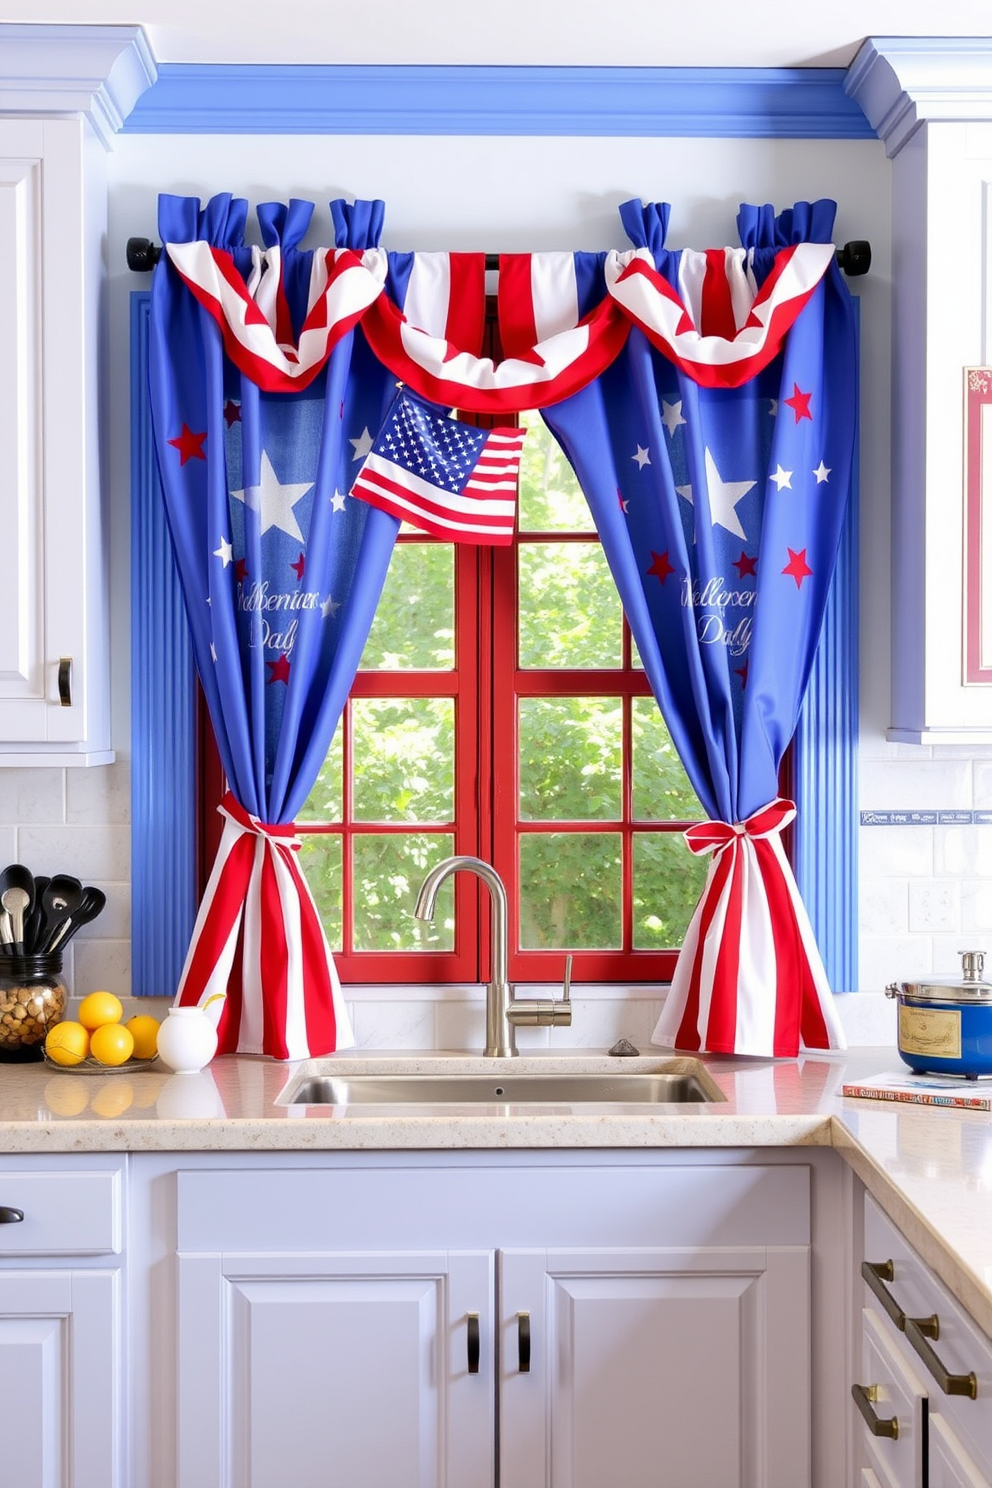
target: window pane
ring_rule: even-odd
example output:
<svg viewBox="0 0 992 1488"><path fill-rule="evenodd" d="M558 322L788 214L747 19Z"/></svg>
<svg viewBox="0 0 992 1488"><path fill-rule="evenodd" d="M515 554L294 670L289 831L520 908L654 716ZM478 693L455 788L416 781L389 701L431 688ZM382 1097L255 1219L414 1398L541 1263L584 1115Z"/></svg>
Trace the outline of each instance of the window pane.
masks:
<svg viewBox="0 0 992 1488"><path fill-rule="evenodd" d="M519 776L520 818L524 820L619 820L621 811L622 709L620 699L568 698L519 700Z"/></svg>
<svg viewBox="0 0 992 1488"><path fill-rule="evenodd" d="M430 867L453 853L453 838L448 834L415 834L362 835L353 838L354 918L354 949L360 951L450 951L454 944L453 897L445 897L446 884L439 894L437 918L432 925L414 919L413 908L422 880Z"/></svg>
<svg viewBox="0 0 992 1488"><path fill-rule="evenodd" d="M341 822L343 813L342 770L342 729L339 723L324 763L309 796L298 814L297 820L301 822Z"/></svg>
<svg viewBox="0 0 992 1488"><path fill-rule="evenodd" d="M397 543L360 665L362 670L395 670L399 669L450 670L454 664L454 557L452 544Z"/></svg>
<svg viewBox="0 0 992 1488"><path fill-rule="evenodd" d="M519 491L519 530L524 531L587 531L595 530L587 503L570 465L540 414L536 411L520 414L520 422L527 430L521 459Z"/></svg>
<svg viewBox="0 0 992 1488"><path fill-rule="evenodd" d="M634 698L632 702L633 780L633 814L635 820L697 820L702 815L700 804L689 782L654 698Z"/></svg>
<svg viewBox="0 0 992 1488"><path fill-rule="evenodd" d="M300 865L311 890L331 949L340 951L342 947L342 844L340 835L333 833L301 834Z"/></svg>
<svg viewBox="0 0 992 1488"><path fill-rule="evenodd" d="M635 834L633 844L634 949L677 949L681 944L704 885L709 859L701 859L691 854L678 832L653 834Z"/></svg>
<svg viewBox="0 0 992 1488"><path fill-rule="evenodd" d="M619 668L622 661L622 614L619 598L599 542L529 543L519 548L519 663L522 668Z"/></svg>
<svg viewBox="0 0 992 1488"><path fill-rule="evenodd" d="M436 823L452 821L454 813L454 700L450 698L353 699L352 703L353 809L355 821Z"/></svg>
<svg viewBox="0 0 992 1488"><path fill-rule="evenodd" d="M520 837L520 949L607 949L621 946L621 839L619 834L557 833L527 834Z"/></svg>

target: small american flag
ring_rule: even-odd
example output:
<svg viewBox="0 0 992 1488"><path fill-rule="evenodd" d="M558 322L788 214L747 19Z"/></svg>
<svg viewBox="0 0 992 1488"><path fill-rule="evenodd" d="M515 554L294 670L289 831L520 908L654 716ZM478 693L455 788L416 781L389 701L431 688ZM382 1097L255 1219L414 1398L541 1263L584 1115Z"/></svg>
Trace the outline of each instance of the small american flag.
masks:
<svg viewBox="0 0 992 1488"><path fill-rule="evenodd" d="M485 430L459 422L402 389L395 399L350 493L440 538L479 544L508 545L513 537L519 464L526 429L508 427Z"/></svg>

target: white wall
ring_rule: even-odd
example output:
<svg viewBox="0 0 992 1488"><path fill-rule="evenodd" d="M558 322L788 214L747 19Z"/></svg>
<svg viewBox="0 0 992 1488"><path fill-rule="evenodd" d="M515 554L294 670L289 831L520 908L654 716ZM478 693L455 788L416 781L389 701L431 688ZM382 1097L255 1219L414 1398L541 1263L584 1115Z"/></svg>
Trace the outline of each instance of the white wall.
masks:
<svg viewBox="0 0 992 1488"><path fill-rule="evenodd" d="M120 764L98 772L110 784L89 787L87 819L72 815L79 788L70 781L43 790L52 832L85 872L87 853L112 832L116 846L109 869L117 890L127 875L120 844L126 831L128 651L128 295L143 283L124 266L124 243L132 234L157 238L156 200L159 190L199 195L230 189L254 202L298 195L319 203L311 242L331 241L326 202L335 196L380 196L386 200L386 247L503 250L624 247L616 207L630 196L673 203L669 244L704 246L736 240L734 220L741 199L787 206L797 199L831 195L839 202L836 241L868 237L874 250L871 275L850 283L862 307L861 499L862 503L862 807L992 806L992 761L974 761L968 752L886 745L889 686L889 511L890 167L878 142L634 139L122 136L109 161L111 200L108 250L112 367L111 415L115 725ZM862 828L862 988L878 991L891 978L948 963L959 930L992 926L992 828ZM410 1045L474 1041L480 1008L450 992L403 1006L374 992L359 992L354 1014L360 1042ZM646 1041L656 1005L641 991L598 995L577 1011L569 1042L608 1042L615 1030ZM84 992L102 978L128 991L127 944L119 919L94 926L90 941L78 943L75 991ZM32 826L15 829L39 771L20 781L0 776L0 835L5 821L33 867L44 872L45 823L32 808Z"/></svg>

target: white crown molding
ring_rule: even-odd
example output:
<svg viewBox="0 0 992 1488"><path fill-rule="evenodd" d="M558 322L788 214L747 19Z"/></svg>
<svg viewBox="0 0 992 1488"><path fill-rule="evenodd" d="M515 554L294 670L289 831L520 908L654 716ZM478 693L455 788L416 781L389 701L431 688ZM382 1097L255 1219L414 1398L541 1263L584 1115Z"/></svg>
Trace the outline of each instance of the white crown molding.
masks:
<svg viewBox="0 0 992 1488"><path fill-rule="evenodd" d="M858 102L890 157L895 156L920 125L931 122L992 121L992 37L955 38L937 37L873 37L865 41L849 68L844 90Z"/></svg>
<svg viewBox="0 0 992 1488"><path fill-rule="evenodd" d="M111 149L114 137L143 92L157 80L157 64L143 29L132 26L82 26L31 24L0 24L0 113L47 116L86 115L105 147Z"/></svg>

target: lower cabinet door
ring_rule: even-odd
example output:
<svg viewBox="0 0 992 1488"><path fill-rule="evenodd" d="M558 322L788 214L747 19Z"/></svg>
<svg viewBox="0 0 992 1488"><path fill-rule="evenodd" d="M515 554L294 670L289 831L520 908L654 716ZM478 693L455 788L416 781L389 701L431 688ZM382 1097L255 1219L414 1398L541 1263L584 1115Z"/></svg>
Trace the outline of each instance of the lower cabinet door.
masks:
<svg viewBox="0 0 992 1488"><path fill-rule="evenodd" d="M989 1479L978 1467L952 1428L945 1420L938 1407L929 1414L929 1477L928 1488L992 1488Z"/></svg>
<svg viewBox="0 0 992 1488"><path fill-rule="evenodd" d="M500 1253L500 1488L770 1488L800 1488L810 1482L809 1254L806 1246L731 1249L506 1251Z"/></svg>
<svg viewBox="0 0 992 1488"><path fill-rule="evenodd" d="M390 1253L348 1255L179 1255L178 1488L291 1488L304 1485L337 1488L495 1488L493 1296L494 1268L492 1252Z"/></svg>
<svg viewBox="0 0 992 1488"><path fill-rule="evenodd" d="M126 1488L122 1461L120 1339L120 1279L117 1270L24 1270L0 1272L0 1399L4 1404L0 1458L0 1484L14 1488Z"/></svg>

